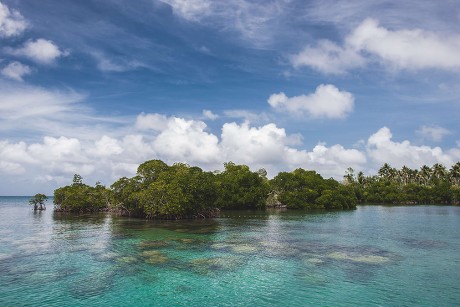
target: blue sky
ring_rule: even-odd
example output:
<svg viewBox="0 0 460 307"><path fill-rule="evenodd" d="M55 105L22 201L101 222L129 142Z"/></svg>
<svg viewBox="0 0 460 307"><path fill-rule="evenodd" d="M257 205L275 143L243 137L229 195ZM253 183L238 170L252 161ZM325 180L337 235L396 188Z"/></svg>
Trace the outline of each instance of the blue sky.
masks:
<svg viewBox="0 0 460 307"><path fill-rule="evenodd" d="M325 177L341 178L348 166L372 175L385 161L396 167L408 166L416 169L425 164L442 163L448 167L460 160L460 4L456 1L363 1L312 1L278 0L267 1L153 0L127 1L38 1L0 0L0 195L26 195L41 192L51 193L56 188L70 182L74 173L79 173L90 184L100 181L108 185L121 176L133 176L139 163L151 159L161 159L169 163L184 162L210 170L221 169L224 161L248 164L254 169L265 167L271 176L300 167L316 170Z"/></svg>

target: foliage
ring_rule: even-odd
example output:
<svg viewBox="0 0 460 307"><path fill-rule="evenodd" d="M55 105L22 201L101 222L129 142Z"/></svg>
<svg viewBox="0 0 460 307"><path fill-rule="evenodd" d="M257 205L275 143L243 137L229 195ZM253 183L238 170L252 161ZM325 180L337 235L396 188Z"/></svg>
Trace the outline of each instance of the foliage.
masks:
<svg viewBox="0 0 460 307"><path fill-rule="evenodd" d="M92 187L83 183L81 175L75 174L71 185L59 188L54 191L54 203L57 211L98 211L108 208L109 204L109 190L99 183Z"/></svg>
<svg viewBox="0 0 460 307"><path fill-rule="evenodd" d="M354 194L347 187L340 185L335 179L325 179L319 174L314 171L309 171L302 169L297 169L292 172L282 172L272 179L271 183L272 189L277 191L279 201L288 208L303 209L348 209L355 208L357 199Z"/></svg>
<svg viewBox="0 0 460 307"><path fill-rule="evenodd" d="M249 167L245 165L237 165L232 162L224 163L225 170L216 176L216 180L219 194L217 203L220 208L227 209L253 209L265 207L265 203L269 192L269 187L266 178L266 170L261 170L254 172L250 171Z"/></svg>
<svg viewBox="0 0 460 307"><path fill-rule="evenodd" d="M359 202L378 203L419 204L427 204L431 203L440 204L460 204L459 189L460 191L460 162L456 162L448 171L444 165L438 163L430 167L426 165L422 166L419 170L404 166L399 170L386 163L380 168L377 176L364 176L362 172L359 172L356 178L353 169L349 168L344 176L344 183L349 186L352 187Z"/></svg>
<svg viewBox="0 0 460 307"><path fill-rule="evenodd" d="M47 200L48 198L45 194L37 193L39 194L35 194L29 201L29 204L34 206L33 209L36 210L45 210L46 208L44 204Z"/></svg>
<svg viewBox="0 0 460 307"><path fill-rule="evenodd" d="M115 205L125 211L130 215L145 216L149 218L178 218L198 216L209 216L214 214L217 195L217 189L213 174L209 172L204 172L198 167L191 167L187 164L179 163L169 166L159 160L151 160L140 165L137 172L137 176L129 179L125 177L121 178L111 186L112 190L112 198Z"/></svg>
<svg viewBox="0 0 460 307"><path fill-rule="evenodd" d="M109 190L98 183L94 187L84 184L82 177L76 174L71 185L55 189L54 200L57 210L68 211L95 211L108 209L115 210L127 215L153 218L172 219L215 216L218 209L257 209L272 205L294 208L349 209L355 207L356 197L351 188L341 184L333 179L323 179L317 172L298 169L290 173L282 172L272 180L267 180L267 172L264 168L254 172L245 165L237 165L232 162L225 163L223 172L205 172L201 168L182 163L176 163L170 166L160 160L151 160L143 163L138 167L136 175L132 178L122 177L112 184Z"/></svg>

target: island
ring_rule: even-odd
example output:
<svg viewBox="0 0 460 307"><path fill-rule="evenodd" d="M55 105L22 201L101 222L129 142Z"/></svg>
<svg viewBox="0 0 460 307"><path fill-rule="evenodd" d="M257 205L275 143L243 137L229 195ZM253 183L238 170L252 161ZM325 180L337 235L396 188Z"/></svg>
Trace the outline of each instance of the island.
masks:
<svg viewBox="0 0 460 307"><path fill-rule="evenodd" d="M199 167L181 163L167 164L160 160L149 160L140 165L135 176L131 178L121 177L108 188L98 182L93 186L84 184L81 175L75 174L71 185L59 188L54 191L55 210L63 212L88 212L109 211L124 215L154 219L176 219L217 217L220 210L263 209L273 207L277 208L315 210L346 210L355 209L358 203L399 204L460 204L460 163L456 163L449 172L440 164L436 164L432 167L423 166L420 171L404 167L398 170L385 163L375 176L365 176L362 171L355 175L352 168L348 169L341 183L333 178L325 179L316 171L299 168L291 172L280 172L273 179L268 179L266 169L251 171L249 167L231 162L224 163L224 171L205 172Z"/></svg>

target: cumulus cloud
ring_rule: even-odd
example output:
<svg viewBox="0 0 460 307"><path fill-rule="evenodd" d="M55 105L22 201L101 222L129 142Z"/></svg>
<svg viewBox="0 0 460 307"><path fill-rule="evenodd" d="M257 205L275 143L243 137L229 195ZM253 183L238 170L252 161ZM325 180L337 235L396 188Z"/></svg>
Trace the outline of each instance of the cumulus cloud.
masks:
<svg viewBox="0 0 460 307"><path fill-rule="evenodd" d="M416 70L433 68L438 69L455 70L460 68L460 35L436 33L420 29L413 29L391 30L379 25L378 20L367 18L346 37L342 47L329 40L322 40L315 46L308 45L303 51L290 57L294 67L306 66L327 74L340 74L354 68L361 67L367 62L376 61L392 69L405 70Z"/></svg>
<svg viewBox="0 0 460 307"><path fill-rule="evenodd" d="M219 115L215 114L210 110L208 110L204 109L202 112L203 116L208 119L213 120L215 120L219 118Z"/></svg>
<svg viewBox="0 0 460 307"><path fill-rule="evenodd" d="M158 154L170 161L194 161L200 163L212 163L218 161L219 157L218 138L214 135L205 131L207 126L204 122L174 117L168 117L167 125L153 141L153 148Z"/></svg>
<svg viewBox="0 0 460 307"><path fill-rule="evenodd" d="M252 126L247 122L241 124L227 123L223 125L220 137L207 131L206 123L198 120L189 120L172 116L169 117L157 114L140 114L136 120L136 124L149 120L165 120L164 125L154 126L147 124L141 134L121 135L117 137L105 135L97 139L89 139L63 136L57 137L46 136L40 141L28 143L22 141L18 142L0 141L0 172L18 177L27 172L29 178L50 184L61 184L63 179L71 180L73 174L78 173L92 181L110 182L122 176L133 176L139 163L152 159L161 159L169 163L181 161L200 166L208 170L221 169L223 162L230 161L248 164L254 169L265 167L272 176L282 170L290 170L300 167L318 170L326 175L340 178L345 168L349 166L363 165L367 159L362 153L354 149L346 149L339 145L328 147L321 143L311 151L293 148L292 137L286 134L285 130L272 123L257 127Z"/></svg>
<svg viewBox="0 0 460 307"><path fill-rule="evenodd" d="M291 61L294 67L297 68L303 66L308 66L318 71L328 74L342 74L350 69L364 66L367 60L353 48L350 46L340 46L333 42L328 40L320 40L316 46L308 45L299 53L292 56Z"/></svg>
<svg viewBox="0 0 460 307"><path fill-rule="evenodd" d="M9 53L19 56L23 56L28 58L40 64L52 64L57 58L68 55L68 51L63 51L56 45L50 40L40 38L36 40L28 40L21 48L17 49L8 49Z"/></svg>
<svg viewBox="0 0 460 307"><path fill-rule="evenodd" d="M432 165L436 163L441 163L447 166L452 165L454 161L453 156L446 153L439 147L419 146L413 145L407 140L400 142L396 142L392 140L393 136L389 128L383 127L369 137L366 146L368 156L378 165L382 165L385 163L389 163L393 166L399 168L405 165L414 168L418 168L423 165Z"/></svg>
<svg viewBox="0 0 460 307"><path fill-rule="evenodd" d="M422 69L427 68L456 69L460 68L460 36L456 35L447 36L418 29L409 30L405 29L401 30L389 30L379 25L378 21L371 19L366 19L361 23L347 39L348 44L352 45L357 49L376 55L381 61L398 69Z"/></svg>
<svg viewBox="0 0 460 307"><path fill-rule="evenodd" d="M298 148L302 143L292 139L299 139L299 135L288 135L285 130L273 123L257 126L252 125L248 122L239 123L233 122L223 124L220 136L207 131L207 125L202 121L158 114L143 114L136 118L126 127L119 131L110 131L98 138L87 137L45 136L41 140L28 142L0 140L0 173L9 176L0 176L0 193L5 193L12 180L20 179L28 184L23 189L43 184L51 190L60 185L70 183L73 174L77 173L82 175L86 182L93 183L99 180L108 185L121 176L133 176L139 164L150 159L161 159L167 163L182 162L200 166L206 170L222 169L223 162L230 161L247 164L254 170L264 167L272 177L280 171L289 171L300 167L317 171L325 177L341 179L347 167L351 167L360 170L376 169L386 162L396 167L408 166L414 168L427 164L441 163L449 167L460 158L460 147L444 151L440 147L416 146L406 140L401 142L394 141L390 129L385 126L369 137L363 149L347 148L339 144L329 146L321 142L311 148ZM128 130L132 133L120 133Z"/></svg>
<svg viewBox="0 0 460 307"><path fill-rule="evenodd" d="M316 89L314 93L308 95L304 95L289 97L283 92L271 95L268 100L271 107L278 111L282 111L297 116L307 115L313 118L344 118L353 110L354 104L354 98L351 93L337 89L334 85L328 84L327 85L321 84Z"/></svg>
<svg viewBox="0 0 460 307"><path fill-rule="evenodd" d="M11 10L5 5L0 2L0 37L10 37L19 35L27 28L28 24L22 15L16 10Z"/></svg>
<svg viewBox="0 0 460 307"><path fill-rule="evenodd" d="M415 132L420 135L425 139L430 140L436 142L441 142L443 138L451 133L450 131L442 127L438 126L427 126L425 125L421 127Z"/></svg>
<svg viewBox="0 0 460 307"><path fill-rule="evenodd" d="M151 130L160 131L166 129L168 124L168 117L164 115L155 113L145 114L146 113L142 113L138 115L136 120L135 127L140 130Z"/></svg>
<svg viewBox="0 0 460 307"><path fill-rule="evenodd" d="M226 155L227 159L240 163L251 163L256 162L262 164L274 163L284 156L284 144L286 137L285 130L279 128L274 124L270 124L260 127L251 127L247 122L240 125L233 123L227 123L223 125L221 138L222 138L221 146L222 150Z"/></svg>
<svg viewBox="0 0 460 307"><path fill-rule="evenodd" d="M0 70L0 73L4 76L10 79L17 81L22 82L25 75L31 74L32 71L29 66L20 63L20 62L15 61L10 63L6 66Z"/></svg>

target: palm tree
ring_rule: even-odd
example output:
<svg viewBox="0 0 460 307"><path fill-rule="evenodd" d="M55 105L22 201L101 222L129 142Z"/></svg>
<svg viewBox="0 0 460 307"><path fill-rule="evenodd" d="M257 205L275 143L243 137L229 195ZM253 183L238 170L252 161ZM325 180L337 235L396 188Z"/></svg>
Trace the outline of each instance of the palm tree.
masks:
<svg viewBox="0 0 460 307"><path fill-rule="evenodd" d="M458 162L452 166L449 172L449 177L451 181L451 183L456 185L460 185L460 162Z"/></svg>
<svg viewBox="0 0 460 307"><path fill-rule="evenodd" d="M379 169L378 174L382 179L386 180L390 180L390 179L392 176L392 170L393 170L391 166L387 163L386 163Z"/></svg>
<svg viewBox="0 0 460 307"><path fill-rule="evenodd" d="M441 181L447 178L447 172L446 167L439 163L437 163L432 166L432 179L436 180L437 181Z"/></svg>
<svg viewBox="0 0 460 307"><path fill-rule="evenodd" d="M347 184L351 184L355 182L354 169L350 167L348 167L346 171L346 174L342 177L344 177L344 182Z"/></svg>
<svg viewBox="0 0 460 307"><path fill-rule="evenodd" d="M412 170L406 166L403 166L401 170L399 171L399 175L401 179L403 185L406 185L410 183L411 178Z"/></svg>
<svg viewBox="0 0 460 307"><path fill-rule="evenodd" d="M429 181L430 182L432 175L432 169L426 165L423 165L420 170L419 174L420 182L423 185L428 185Z"/></svg>

